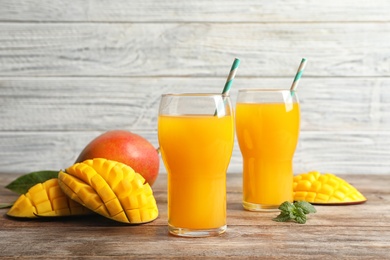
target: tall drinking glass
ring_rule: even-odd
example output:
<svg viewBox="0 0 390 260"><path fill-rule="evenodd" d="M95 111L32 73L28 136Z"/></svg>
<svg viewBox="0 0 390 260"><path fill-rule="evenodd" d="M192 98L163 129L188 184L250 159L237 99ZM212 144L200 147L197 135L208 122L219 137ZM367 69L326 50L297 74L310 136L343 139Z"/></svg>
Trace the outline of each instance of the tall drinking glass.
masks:
<svg viewBox="0 0 390 260"><path fill-rule="evenodd" d="M298 142L300 123L300 110L297 93L286 90L243 89L239 91L236 106L236 128L239 145L243 158L243 206L246 210L257 211L277 210L280 204L286 201L293 202L293 156Z"/></svg>
<svg viewBox="0 0 390 260"><path fill-rule="evenodd" d="M219 94L166 94L162 96L159 110L158 125L158 138L163 161L167 171L168 183L168 227L171 234L181 236L198 237L222 234L226 229L226 173L232 153L234 140L234 122L230 98Z"/></svg>

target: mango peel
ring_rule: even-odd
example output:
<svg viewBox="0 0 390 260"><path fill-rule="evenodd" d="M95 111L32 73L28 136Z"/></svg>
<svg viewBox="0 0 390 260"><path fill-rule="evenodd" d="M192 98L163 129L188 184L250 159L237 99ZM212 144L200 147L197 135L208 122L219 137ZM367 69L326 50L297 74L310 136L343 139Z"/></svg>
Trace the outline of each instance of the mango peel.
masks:
<svg viewBox="0 0 390 260"><path fill-rule="evenodd" d="M329 173L322 174L316 170L311 172L305 173L294 176L293 181L293 191L294 201L306 201L313 204L336 205L343 205L364 203L367 199L353 186L341 178L333 174Z"/></svg>
<svg viewBox="0 0 390 260"><path fill-rule="evenodd" d="M71 199L97 213L110 219L124 223L135 224L139 224L149 222L155 220L158 216L158 208L151 187L140 174L136 173L132 168L122 163L110 160L100 158L96 158L77 163L68 168L64 171L60 171L58 177L58 181L61 188Z"/></svg>
<svg viewBox="0 0 390 260"><path fill-rule="evenodd" d="M54 217L75 216L93 214L93 212L76 202L72 200L63 192L58 183L58 179L54 178L41 183L39 183L33 186L24 194L20 195L9 211L7 213L8 216L20 218Z"/></svg>

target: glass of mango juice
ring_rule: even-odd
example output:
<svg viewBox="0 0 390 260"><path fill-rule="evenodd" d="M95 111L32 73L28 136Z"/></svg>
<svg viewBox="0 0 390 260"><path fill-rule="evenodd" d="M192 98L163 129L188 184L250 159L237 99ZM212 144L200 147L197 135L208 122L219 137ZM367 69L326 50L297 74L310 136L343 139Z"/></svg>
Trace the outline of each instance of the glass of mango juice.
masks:
<svg viewBox="0 0 390 260"><path fill-rule="evenodd" d="M220 94L164 94L161 99L158 120L158 137L162 158L167 171L168 187L168 228L170 233L177 236L196 237L215 236L223 233L227 230L226 217L226 174L232 153L234 141L234 121L230 98Z"/></svg>
<svg viewBox="0 0 390 260"><path fill-rule="evenodd" d="M237 138L243 159L243 205L244 209L252 211L270 211L277 210L280 205L286 201L293 202L293 157L298 141L300 126L300 108L297 93L287 90L265 89L239 89L236 105L236 113L235 117Z"/></svg>

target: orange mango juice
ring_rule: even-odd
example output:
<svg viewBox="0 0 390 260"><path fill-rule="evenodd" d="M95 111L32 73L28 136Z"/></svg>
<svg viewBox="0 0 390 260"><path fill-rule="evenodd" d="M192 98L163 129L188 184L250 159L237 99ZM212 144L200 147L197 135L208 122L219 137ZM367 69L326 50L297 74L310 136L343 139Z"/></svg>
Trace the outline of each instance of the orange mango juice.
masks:
<svg viewBox="0 0 390 260"><path fill-rule="evenodd" d="M271 209L277 207L286 200L292 202L293 198L293 175L292 160L297 145L299 133L300 114L299 103L293 103L288 104L280 103L237 103L236 108L236 126L237 136L241 152L243 156L243 202L244 208L251 210L260 209Z"/></svg>
<svg viewBox="0 0 390 260"><path fill-rule="evenodd" d="M234 138L233 116L226 116L222 117L197 115L181 116L170 116L160 115L158 119L158 135L161 153L168 173L168 221L170 226L191 229L208 229L217 228L226 225L226 172L232 153Z"/></svg>

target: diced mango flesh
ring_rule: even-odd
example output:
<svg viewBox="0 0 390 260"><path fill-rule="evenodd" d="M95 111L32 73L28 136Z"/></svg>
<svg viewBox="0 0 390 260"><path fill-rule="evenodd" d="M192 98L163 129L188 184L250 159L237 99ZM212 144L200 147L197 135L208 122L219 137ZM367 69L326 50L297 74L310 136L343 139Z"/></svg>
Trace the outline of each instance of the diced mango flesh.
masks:
<svg viewBox="0 0 390 260"><path fill-rule="evenodd" d="M58 217L80 215L92 214L92 212L83 206L70 200L59 186L58 179L51 179L41 183L39 183L30 188L27 193L20 196L7 213L7 215L14 217L29 218L34 218L40 216L54 216Z"/></svg>
<svg viewBox="0 0 390 260"><path fill-rule="evenodd" d="M301 200L316 204L344 204L361 203L367 200L357 189L344 180L330 173L322 174L317 171L312 171L314 172L305 173L294 176L293 183L294 200L297 201Z"/></svg>
<svg viewBox="0 0 390 260"><path fill-rule="evenodd" d="M86 207L108 218L121 222L135 224L145 223L152 221L158 217L158 208L151 188L142 176L127 165L118 162L99 158L88 160L75 164L64 171L60 171L58 178L60 186L69 197L79 202Z"/></svg>

